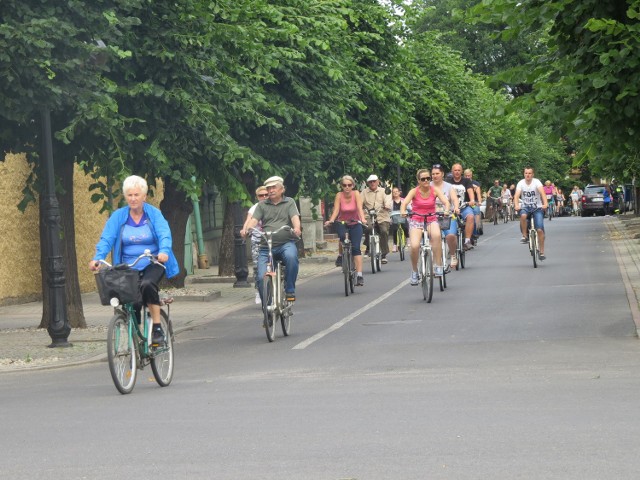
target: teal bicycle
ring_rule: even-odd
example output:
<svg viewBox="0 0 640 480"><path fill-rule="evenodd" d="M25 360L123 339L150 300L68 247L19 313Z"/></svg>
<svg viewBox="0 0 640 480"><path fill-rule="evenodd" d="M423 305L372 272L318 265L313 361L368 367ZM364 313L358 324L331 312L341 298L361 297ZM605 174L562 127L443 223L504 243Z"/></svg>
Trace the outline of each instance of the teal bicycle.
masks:
<svg viewBox="0 0 640 480"><path fill-rule="evenodd" d="M139 271L130 268L143 258L149 258L153 263L164 266L147 250L130 265L121 265L113 267L103 259L99 262L107 268L101 268L96 275L97 282L102 304L114 306L114 314L109 323L107 334L107 348L109 369L116 388L122 394L129 394L135 386L138 371L150 364L155 379L161 387L168 386L172 380L174 368L173 330L169 312L169 307L174 298L161 298L161 324L164 335L163 341L156 344L152 343L152 320L145 305L142 309L141 320L137 318L134 302L138 294Z"/></svg>

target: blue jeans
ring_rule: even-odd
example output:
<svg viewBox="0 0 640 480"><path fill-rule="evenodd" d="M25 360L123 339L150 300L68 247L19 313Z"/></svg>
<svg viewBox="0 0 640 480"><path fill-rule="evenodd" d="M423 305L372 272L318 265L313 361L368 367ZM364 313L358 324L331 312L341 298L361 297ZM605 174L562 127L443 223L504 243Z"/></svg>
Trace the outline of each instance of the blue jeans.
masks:
<svg viewBox="0 0 640 480"><path fill-rule="evenodd" d="M522 207L520 210L520 216L525 215L528 217L533 213L534 222L535 229L544 231L544 223L543 225L544 217L544 212L541 208L537 207Z"/></svg>
<svg viewBox="0 0 640 480"><path fill-rule="evenodd" d="M272 251L275 263L280 259L286 267L285 278L285 293L295 293L295 284L297 277L299 268L298 253L295 242L288 242L282 245L273 247ZM268 253L268 248L261 248L259 254L257 273L258 290L262 296L263 280L267 269Z"/></svg>
<svg viewBox="0 0 640 480"><path fill-rule="evenodd" d="M361 255L361 245L363 234L363 228L361 224L355 224L347 226L340 223L339 222L336 226L337 231L340 241L344 241L346 229L348 229L352 248L351 248L353 256Z"/></svg>

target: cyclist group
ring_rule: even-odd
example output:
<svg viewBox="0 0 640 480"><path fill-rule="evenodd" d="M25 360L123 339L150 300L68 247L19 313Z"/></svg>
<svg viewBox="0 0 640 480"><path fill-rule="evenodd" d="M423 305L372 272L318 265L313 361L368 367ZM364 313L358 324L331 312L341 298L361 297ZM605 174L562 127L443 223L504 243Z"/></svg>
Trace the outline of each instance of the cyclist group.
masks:
<svg viewBox="0 0 640 480"><path fill-rule="evenodd" d="M386 194L375 174L367 178L367 187L361 192L357 190L355 181L349 174L342 177L340 183L341 190L335 197L332 213L325 226L337 220L350 222L338 224L338 234L342 238L348 227L359 287L364 285L361 243L367 248L368 233L374 228L368 212L376 212L376 225L380 240L382 263L387 263L392 211L407 220L411 267L410 284L417 285L419 281L417 262L424 223L418 216L427 216L427 232L433 248L435 276L442 276L444 261L440 238L444 234L450 255L449 267L456 267L457 259L455 255L458 232L457 218L464 222L464 250L471 249L477 220L474 209L479 208L482 193L469 174L464 175L461 164L454 164L448 178L442 165L436 164L430 169L417 170L417 184L403 199L398 189L393 196ZM124 181L123 190L128 205L116 211L110 218L96 247L96 254L89 265L92 270L98 269L97 261L104 260L113 250L115 263L127 262L148 248L160 263L167 263L166 276L171 277L178 273L176 259L171 250L171 234L166 220L158 209L146 203L147 184L141 177L131 176ZM300 215L294 200L284 195L284 180L277 175L267 179L257 191L259 202L252 208L240 233L244 238L253 228L275 231L286 225L290 228L273 237L273 257L285 264L285 295L288 302L295 302L295 287L298 271L298 255L295 243L301 234ZM488 195L494 199L513 198L514 206L521 216L522 242L526 241L526 221L528 215L534 215L535 225L540 235L540 259L544 259L544 239L543 212L549 205L546 192L538 179L533 178L533 168L525 168L524 179L518 183L513 196L506 185L501 189L497 180ZM154 324L154 338L160 342L164 334L159 327L159 310L158 285L165 271L148 262L142 262L134 268L140 270L142 289L140 304L148 307ZM255 280L259 295L267 263L267 250L256 243L253 250L256 263ZM438 221L438 213L451 217L451 221L442 233ZM403 222L397 222L396 228L406 228ZM335 264L340 265L340 255Z"/></svg>

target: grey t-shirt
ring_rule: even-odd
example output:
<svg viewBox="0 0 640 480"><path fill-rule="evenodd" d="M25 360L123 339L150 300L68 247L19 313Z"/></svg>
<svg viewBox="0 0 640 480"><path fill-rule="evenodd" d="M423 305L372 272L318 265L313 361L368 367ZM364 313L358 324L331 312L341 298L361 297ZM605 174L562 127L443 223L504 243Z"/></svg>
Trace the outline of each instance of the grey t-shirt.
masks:
<svg viewBox="0 0 640 480"><path fill-rule="evenodd" d="M259 221L262 221L262 229L267 232L276 230L285 225L292 227L291 217L300 216L294 200L289 197L283 196L282 200L277 204L273 204L270 199L260 202L253 213L253 217ZM284 230L273 236L273 246L278 246L294 239L290 231Z"/></svg>

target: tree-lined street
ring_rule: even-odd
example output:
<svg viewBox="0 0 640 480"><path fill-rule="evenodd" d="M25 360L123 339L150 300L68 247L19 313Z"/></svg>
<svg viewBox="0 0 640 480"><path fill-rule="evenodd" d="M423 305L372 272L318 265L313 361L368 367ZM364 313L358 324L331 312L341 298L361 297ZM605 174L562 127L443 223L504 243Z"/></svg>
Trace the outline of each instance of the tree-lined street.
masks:
<svg viewBox="0 0 640 480"><path fill-rule="evenodd" d="M510 478L635 478L639 466L633 447L640 425L634 419L639 361L635 326L606 224L602 218L559 218L548 224L547 260L534 269L514 223L487 226L476 250L467 255L467 269L450 274L446 292L435 291L432 304L423 303L419 290L407 284L409 266L394 255L379 275L366 274L366 285L345 298L338 270L299 286L292 336L268 343L262 330L259 309L253 305L178 336L176 374L171 387L159 389L146 369L132 395L120 396L113 386L105 363L46 371L0 375L3 432L1 469L8 478L120 478L133 475L139 478L361 478Z"/></svg>

